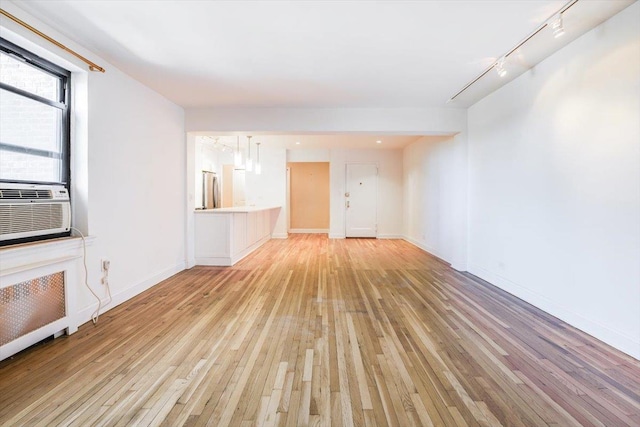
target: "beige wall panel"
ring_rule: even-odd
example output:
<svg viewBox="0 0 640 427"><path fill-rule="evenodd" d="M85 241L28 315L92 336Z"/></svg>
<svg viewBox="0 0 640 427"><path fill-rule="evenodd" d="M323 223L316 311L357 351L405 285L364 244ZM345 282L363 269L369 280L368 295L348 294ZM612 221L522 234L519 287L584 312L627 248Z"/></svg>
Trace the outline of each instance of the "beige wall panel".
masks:
<svg viewBox="0 0 640 427"><path fill-rule="evenodd" d="M291 202L290 219L291 229L329 229L330 185L329 162L296 162L287 164L290 169L290 198Z"/></svg>

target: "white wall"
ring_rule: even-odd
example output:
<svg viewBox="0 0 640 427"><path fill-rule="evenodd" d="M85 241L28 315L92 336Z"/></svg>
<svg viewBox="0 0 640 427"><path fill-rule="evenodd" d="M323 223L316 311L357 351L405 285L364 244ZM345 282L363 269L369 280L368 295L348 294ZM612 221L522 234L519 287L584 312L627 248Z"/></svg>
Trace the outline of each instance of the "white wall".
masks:
<svg viewBox="0 0 640 427"><path fill-rule="evenodd" d="M89 74L89 103L88 130L89 234L98 236L91 251L89 263L97 281L99 258L109 258L111 262L111 290L117 300L124 300L133 295L184 268L185 257L184 236L185 163L183 110L109 65L106 74Z"/></svg>
<svg viewBox="0 0 640 427"><path fill-rule="evenodd" d="M345 190L346 164L351 163L368 163L378 165L378 201L377 205L378 233L378 238L400 238L402 234L403 201L402 180L402 150L380 150L376 149L364 150L355 149L350 150L332 149L330 163L330 226L329 237L336 238L345 238Z"/></svg>
<svg viewBox="0 0 640 427"><path fill-rule="evenodd" d="M469 110L469 253L470 271L635 357L640 359L640 95L640 4L636 3L556 53L530 71L473 106Z"/></svg>
<svg viewBox="0 0 640 427"><path fill-rule="evenodd" d="M9 2L3 2L3 8L106 68L106 73L88 72L85 65L12 22L3 21L2 36L74 71L72 133L72 175L74 214L74 226L95 237L88 249L89 282L100 295L105 295L105 289L100 283L100 259L107 258L111 260L110 284L114 300L109 309L184 268L185 258L184 206L185 190L184 110L123 73L110 64L38 21ZM73 290L77 292L80 323L87 321L96 306L95 301L79 279ZM35 262L34 257L11 262Z"/></svg>
<svg viewBox="0 0 640 427"><path fill-rule="evenodd" d="M404 238L419 247L450 263L453 268L460 271L467 271L467 255L468 171L468 157L466 132L462 130L459 134L449 137L439 137L427 136L406 147L403 152L404 173L403 178L404 204L404 217L403 232Z"/></svg>
<svg viewBox="0 0 640 427"><path fill-rule="evenodd" d="M450 263L453 255L454 216L452 212L455 208L454 191L455 174L454 163L454 142L452 137L423 137L403 150L404 225L403 230L406 239L434 255Z"/></svg>
<svg viewBox="0 0 640 427"><path fill-rule="evenodd" d="M281 206L282 208L272 232L274 238L287 238L286 210L286 149L265 147L261 143L260 152L262 171L260 175L250 172L246 172L246 185L247 205L254 206Z"/></svg>
<svg viewBox="0 0 640 427"><path fill-rule="evenodd" d="M287 152L287 162L329 162L331 158L331 149L288 149Z"/></svg>

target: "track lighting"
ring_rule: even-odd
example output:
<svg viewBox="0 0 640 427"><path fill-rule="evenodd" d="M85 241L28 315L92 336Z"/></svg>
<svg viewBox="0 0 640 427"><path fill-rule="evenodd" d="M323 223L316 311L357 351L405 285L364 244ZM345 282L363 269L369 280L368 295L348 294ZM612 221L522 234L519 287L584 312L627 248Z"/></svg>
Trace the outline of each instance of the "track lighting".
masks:
<svg viewBox="0 0 640 427"><path fill-rule="evenodd" d="M507 74L507 72L504 67L505 59L503 56L501 59L499 59L495 65L495 68L497 73L501 78L506 76Z"/></svg>
<svg viewBox="0 0 640 427"><path fill-rule="evenodd" d="M551 27L553 31L553 34L554 38L558 38L562 36L565 32L563 24L562 14L560 13L555 17L551 23Z"/></svg>
<svg viewBox="0 0 640 427"><path fill-rule="evenodd" d="M565 31L563 23L563 14L575 5L580 0L569 0L566 4L559 9L552 15L549 16L540 26L536 28L520 42L504 54L502 55L501 59L495 62L490 65L476 77L464 86L447 101L447 104L454 102L457 98L494 69L501 78L508 74L504 67L505 59L515 52L532 39L539 33L548 34L548 31L541 31L545 29L551 28L554 37L558 38L564 35ZM516 65L512 70L517 75L521 74L521 66ZM573 38L575 34L569 34Z"/></svg>
<svg viewBox="0 0 640 427"><path fill-rule="evenodd" d="M227 145L224 141L220 143L220 138L218 137L217 137L206 136L202 137L213 141L211 147L217 150L224 152L230 152L234 153L235 150L231 147L233 146ZM235 158L234 161L235 163Z"/></svg>

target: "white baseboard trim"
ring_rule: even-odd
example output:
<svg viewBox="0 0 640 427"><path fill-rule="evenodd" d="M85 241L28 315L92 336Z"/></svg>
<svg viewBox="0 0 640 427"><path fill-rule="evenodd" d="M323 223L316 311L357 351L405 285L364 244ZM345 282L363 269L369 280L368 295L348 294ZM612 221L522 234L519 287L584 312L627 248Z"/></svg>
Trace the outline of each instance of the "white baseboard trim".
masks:
<svg viewBox="0 0 640 427"><path fill-rule="evenodd" d="M329 229L291 229L290 228L289 233L298 234L296 233L305 234L327 234L329 233Z"/></svg>
<svg viewBox="0 0 640 427"><path fill-rule="evenodd" d="M501 275L490 271L478 265L470 264L469 269L470 273L486 281L534 306L580 330L602 341L635 358L640 360L640 340L615 330L598 322L585 317L528 288L512 281Z"/></svg>
<svg viewBox="0 0 640 427"><path fill-rule="evenodd" d="M211 266L223 266L225 267L232 266L253 252L261 246L270 240L270 236L265 236L250 246L239 252L233 255L211 256L197 257L195 260L196 265Z"/></svg>
<svg viewBox="0 0 640 427"><path fill-rule="evenodd" d="M271 238L276 239L287 239L288 237L288 233L276 233L271 235Z"/></svg>
<svg viewBox="0 0 640 427"><path fill-rule="evenodd" d="M345 234L337 233L329 233L329 238L332 239L344 239L346 238Z"/></svg>
<svg viewBox="0 0 640 427"><path fill-rule="evenodd" d="M401 237L406 241L421 249L442 261L450 265L450 263L442 254L433 248L415 239L405 236Z"/></svg>
<svg viewBox="0 0 640 427"><path fill-rule="evenodd" d="M380 234L376 237L379 239L403 239L405 238L401 235L393 234Z"/></svg>
<svg viewBox="0 0 640 427"><path fill-rule="evenodd" d="M107 306L103 306L101 309L100 315L102 315L113 308L123 303L154 286L160 282L176 274L185 269L185 263L182 262L168 268L157 274L143 281L117 293L112 295L112 303ZM96 301L89 306L79 311L76 316L76 322L78 326L91 320L93 314L98 306Z"/></svg>

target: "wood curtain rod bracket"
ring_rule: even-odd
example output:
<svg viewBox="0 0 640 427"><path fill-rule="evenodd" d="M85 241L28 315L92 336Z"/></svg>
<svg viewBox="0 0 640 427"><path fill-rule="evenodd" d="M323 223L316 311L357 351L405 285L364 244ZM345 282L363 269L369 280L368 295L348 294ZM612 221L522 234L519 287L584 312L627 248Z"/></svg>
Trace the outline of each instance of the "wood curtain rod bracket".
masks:
<svg viewBox="0 0 640 427"><path fill-rule="evenodd" d="M18 18L9 13L3 9L0 8L0 14L1 14L25 28L41 37L65 51L71 54L87 64L90 71L100 72L104 73L106 70L83 56L67 47L61 43L50 37Z"/></svg>

